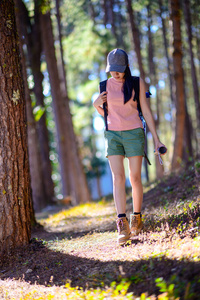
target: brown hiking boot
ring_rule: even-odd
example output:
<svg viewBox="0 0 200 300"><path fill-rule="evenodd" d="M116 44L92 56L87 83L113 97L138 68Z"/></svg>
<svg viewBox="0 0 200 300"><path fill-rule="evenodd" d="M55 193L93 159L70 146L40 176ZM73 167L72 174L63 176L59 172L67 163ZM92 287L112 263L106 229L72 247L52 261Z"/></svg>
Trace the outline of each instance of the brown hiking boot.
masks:
<svg viewBox="0 0 200 300"><path fill-rule="evenodd" d="M125 217L121 217L116 220L118 233L119 234L118 237L117 241L119 245L121 245L127 242L130 238L130 229L128 221L129 220Z"/></svg>
<svg viewBox="0 0 200 300"><path fill-rule="evenodd" d="M139 234L141 231L143 227L143 223L141 217L141 215L139 214L137 215L131 214L130 217L131 236L135 236Z"/></svg>

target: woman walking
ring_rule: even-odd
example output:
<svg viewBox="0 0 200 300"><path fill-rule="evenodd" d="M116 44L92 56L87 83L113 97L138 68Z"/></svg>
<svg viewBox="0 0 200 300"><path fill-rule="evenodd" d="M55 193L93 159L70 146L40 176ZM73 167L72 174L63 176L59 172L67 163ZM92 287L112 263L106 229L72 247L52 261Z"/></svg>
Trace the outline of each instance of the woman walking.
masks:
<svg viewBox="0 0 200 300"><path fill-rule="evenodd" d="M113 195L117 213L118 244L124 244L133 236L138 235L142 229L143 225L141 218L141 212L143 197L143 189L141 179L142 160L144 155L144 147L145 139L142 121L141 121L137 107L137 103L133 86L133 80L128 63L128 55L123 49L114 49L108 54L106 72L110 72L111 76L107 81L106 91L101 92L93 104L100 115L104 116L103 104L106 103L108 112L107 121L108 129L105 133L106 149L106 155L108 158L112 174L113 184ZM155 128L155 124L150 110L146 100L145 86L144 82L140 77L140 89L139 94L142 113L153 136L155 148L155 154L157 154L159 148L164 146L160 141ZM126 215L126 202L125 181L124 158L128 157L129 174L132 190L134 212L130 216L130 227Z"/></svg>

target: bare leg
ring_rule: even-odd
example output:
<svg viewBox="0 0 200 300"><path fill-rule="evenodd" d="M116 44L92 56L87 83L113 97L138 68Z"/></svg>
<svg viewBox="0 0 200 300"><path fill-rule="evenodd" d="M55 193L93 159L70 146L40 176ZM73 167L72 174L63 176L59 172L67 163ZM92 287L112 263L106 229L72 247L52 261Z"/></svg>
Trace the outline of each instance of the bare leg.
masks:
<svg viewBox="0 0 200 300"><path fill-rule="evenodd" d="M113 195L117 212L117 214L124 214L126 211L126 199L125 184L125 180L124 161L124 156L120 155L115 155L111 156L108 156L110 166L112 174L113 184Z"/></svg>
<svg viewBox="0 0 200 300"><path fill-rule="evenodd" d="M134 212L141 212L142 203L143 199L143 188L141 180L141 176L142 160L143 157L141 156L133 156L135 157L130 157L128 158L129 162L130 182L131 182L132 190L133 204Z"/></svg>

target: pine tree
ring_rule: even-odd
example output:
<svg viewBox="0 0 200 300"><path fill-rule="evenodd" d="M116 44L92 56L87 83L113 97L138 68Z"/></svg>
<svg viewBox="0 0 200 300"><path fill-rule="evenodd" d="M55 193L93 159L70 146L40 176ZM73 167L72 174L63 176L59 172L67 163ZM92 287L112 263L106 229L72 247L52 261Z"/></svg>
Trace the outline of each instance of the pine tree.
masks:
<svg viewBox="0 0 200 300"><path fill-rule="evenodd" d="M30 175L29 171L27 137L27 128L25 110L25 100L23 84L23 78L21 70L20 55L18 45L19 41L16 28L14 4L13 0L2 0L0 3L0 29L1 33L0 38L0 74L1 78L0 87L0 195L1 199L0 204L0 253L8 252L16 247L24 245L29 242L31 229L31 215L32 209L31 202Z"/></svg>

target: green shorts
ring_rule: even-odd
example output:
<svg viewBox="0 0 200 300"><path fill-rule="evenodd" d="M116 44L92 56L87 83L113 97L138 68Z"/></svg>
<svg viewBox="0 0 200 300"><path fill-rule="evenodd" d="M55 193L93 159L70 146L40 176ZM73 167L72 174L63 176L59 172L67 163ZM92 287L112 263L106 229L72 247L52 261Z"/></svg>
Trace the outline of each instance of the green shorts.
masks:
<svg viewBox="0 0 200 300"><path fill-rule="evenodd" d="M144 151L145 139L144 130L141 128L137 128L135 129L123 131L113 131L111 130L105 131L105 135L104 133L105 139L106 157L113 155L122 155L127 157L138 156L144 156Z"/></svg>

